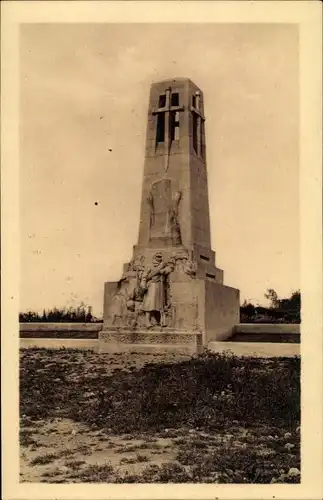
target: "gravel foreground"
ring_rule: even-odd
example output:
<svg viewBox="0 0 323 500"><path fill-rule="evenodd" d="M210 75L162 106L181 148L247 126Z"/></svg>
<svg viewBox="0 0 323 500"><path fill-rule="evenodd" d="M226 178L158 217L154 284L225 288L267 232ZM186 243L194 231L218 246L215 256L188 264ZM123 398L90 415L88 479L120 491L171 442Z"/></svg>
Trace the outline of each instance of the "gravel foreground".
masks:
<svg viewBox="0 0 323 500"><path fill-rule="evenodd" d="M21 455L20 482L62 483L300 483L300 358L278 358L272 359L238 358L231 355L207 354L193 358L173 354L159 355L126 354L110 355L78 350L21 349L20 354L20 449Z"/></svg>

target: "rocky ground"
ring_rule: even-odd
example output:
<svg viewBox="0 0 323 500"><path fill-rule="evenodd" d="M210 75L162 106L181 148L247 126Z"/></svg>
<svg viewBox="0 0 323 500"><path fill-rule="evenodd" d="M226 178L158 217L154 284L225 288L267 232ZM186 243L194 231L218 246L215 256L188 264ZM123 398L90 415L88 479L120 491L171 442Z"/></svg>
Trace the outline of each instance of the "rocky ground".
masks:
<svg viewBox="0 0 323 500"><path fill-rule="evenodd" d="M66 483L87 482L122 482L275 483L300 483L299 372L299 359L258 360L212 355L191 359L187 356L126 354L120 355L100 355L89 351L28 349L21 351L20 374L20 395L21 426L20 430L21 458L20 481L27 482Z"/></svg>

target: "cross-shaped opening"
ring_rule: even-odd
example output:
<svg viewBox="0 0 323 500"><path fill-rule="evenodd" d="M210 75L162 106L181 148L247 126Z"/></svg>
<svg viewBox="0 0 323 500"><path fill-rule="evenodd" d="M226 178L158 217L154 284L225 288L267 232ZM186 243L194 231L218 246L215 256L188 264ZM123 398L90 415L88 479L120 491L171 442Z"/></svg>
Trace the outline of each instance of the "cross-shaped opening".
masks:
<svg viewBox="0 0 323 500"><path fill-rule="evenodd" d="M152 112L157 117L156 124L156 149L161 142L166 148L169 153L170 148L173 141L179 141L180 113L184 108L180 106L180 96L178 92L172 93L170 88L165 90L164 94L159 95L158 102L158 108Z"/></svg>
<svg viewBox="0 0 323 500"><path fill-rule="evenodd" d="M205 160L205 129L204 120L201 120L201 155L202 159Z"/></svg>
<svg viewBox="0 0 323 500"><path fill-rule="evenodd" d="M163 113L157 115L157 122L156 141L158 143L163 143L165 139L165 114Z"/></svg>
<svg viewBox="0 0 323 500"><path fill-rule="evenodd" d="M178 141L179 139L179 112L177 111L172 111L171 114L171 141Z"/></svg>
<svg viewBox="0 0 323 500"><path fill-rule="evenodd" d="M203 159L205 159L204 129L204 119L203 112L201 108L201 98L200 93L201 92L197 91L192 97L192 105L191 109L192 115L192 139L193 147L195 154L199 156Z"/></svg>
<svg viewBox="0 0 323 500"><path fill-rule="evenodd" d="M171 106L179 106L179 94L177 93L173 93L171 96Z"/></svg>
<svg viewBox="0 0 323 500"><path fill-rule="evenodd" d="M162 95L160 95L159 98L159 108L164 108L166 105L166 95L164 94Z"/></svg>
<svg viewBox="0 0 323 500"><path fill-rule="evenodd" d="M198 154L198 134L197 130L198 126L198 115L194 113L193 114L192 118L193 120L193 147L196 154Z"/></svg>

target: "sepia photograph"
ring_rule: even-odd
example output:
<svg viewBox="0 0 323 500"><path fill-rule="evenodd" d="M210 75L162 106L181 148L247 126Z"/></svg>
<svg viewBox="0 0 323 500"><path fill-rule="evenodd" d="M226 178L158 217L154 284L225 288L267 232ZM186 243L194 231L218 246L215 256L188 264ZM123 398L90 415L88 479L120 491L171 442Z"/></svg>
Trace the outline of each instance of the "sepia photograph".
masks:
<svg viewBox="0 0 323 500"><path fill-rule="evenodd" d="M151 482L292 483L300 481L300 389L299 178L299 83L297 26L283 25L67 25L22 25L20 33L20 140L21 300L20 323L21 349L20 369L21 481L46 482Z"/></svg>
<svg viewBox="0 0 323 500"><path fill-rule="evenodd" d="M17 204L18 275L16 304L18 377L19 484L26 485L128 484L265 485L272 488L303 483L303 341L312 333L304 326L303 305L307 292L302 272L302 169L301 30L297 22L237 22L198 21L175 21L93 22L60 22L56 20L21 22L17 28L18 41Z"/></svg>

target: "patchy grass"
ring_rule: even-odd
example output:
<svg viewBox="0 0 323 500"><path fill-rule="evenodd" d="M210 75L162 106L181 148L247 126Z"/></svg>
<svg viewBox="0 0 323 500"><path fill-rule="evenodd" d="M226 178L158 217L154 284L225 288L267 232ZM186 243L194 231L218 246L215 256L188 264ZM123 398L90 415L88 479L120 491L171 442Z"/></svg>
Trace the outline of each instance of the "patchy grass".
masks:
<svg viewBox="0 0 323 500"><path fill-rule="evenodd" d="M89 351L30 349L21 351L20 378L20 393L22 468L22 480L50 482L188 482L240 483L300 482L300 362L299 358L278 358L272 359L240 358L230 355L209 354L191 358L187 356L126 354L114 355L99 355ZM37 465L43 465L41 476L35 469Z"/></svg>
<svg viewBox="0 0 323 500"><path fill-rule="evenodd" d="M56 454L46 454L44 455L40 455L34 458L30 463L32 465L45 465L50 463L58 458Z"/></svg>
<svg viewBox="0 0 323 500"><path fill-rule="evenodd" d="M26 428L20 430L20 445L26 447L31 446L37 443L37 442L33 437L34 432Z"/></svg>

